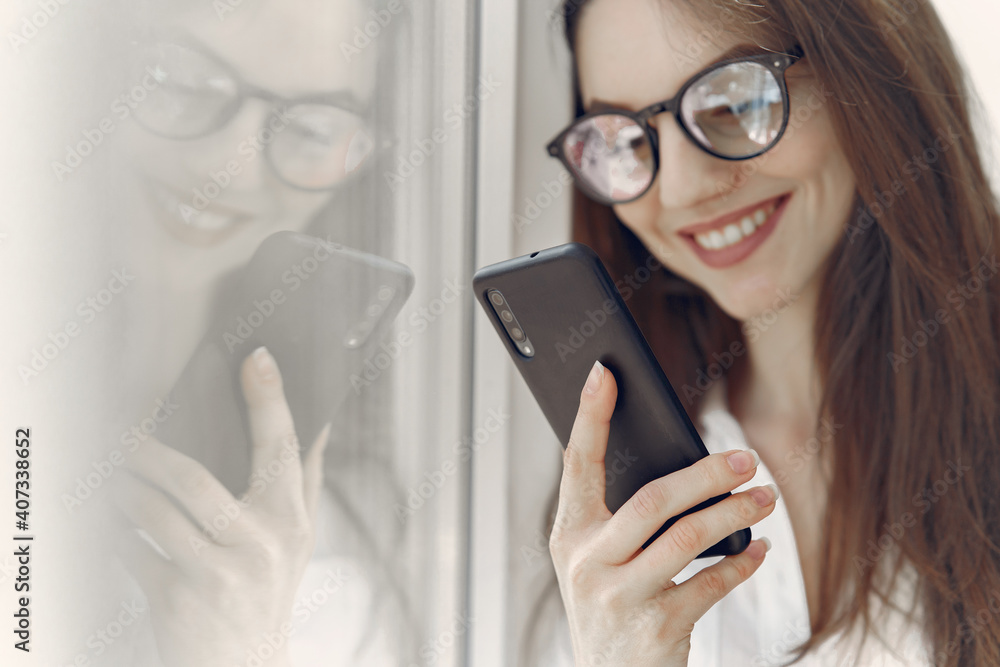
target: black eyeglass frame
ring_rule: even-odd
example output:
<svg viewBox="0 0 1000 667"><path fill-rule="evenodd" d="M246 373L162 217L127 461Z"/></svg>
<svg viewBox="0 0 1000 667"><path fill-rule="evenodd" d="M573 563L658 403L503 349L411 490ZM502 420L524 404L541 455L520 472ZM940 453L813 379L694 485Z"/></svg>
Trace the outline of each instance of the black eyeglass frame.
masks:
<svg viewBox="0 0 1000 667"><path fill-rule="evenodd" d="M168 46L180 47L194 52L216 65L232 80L236 87L236 93L232 101L218 114L218 118L205 130L193 134L181 135L166 133L150 127L142 121L141 114L135 116L135 121L147 131L158 136L177 141L192 141L209 136L225 128L239 112L249 99L259 99L269 104L270 108L263 124L266 128L268 120L296 106L313 104L327 106L345 111L364 120L366 125L370 120L370 111L346 96L317 94L291 98L286 98L248 82L227 62L197 41L181 36L170 35L142 44L137 40L132 41L132 47L138 50ZM314 188L295 183L287 179L275 163L271 151L272 142L263 147L266 161L280 181L293 188L309 192L321 192L339 188L341 181L330 186Z"/></svg>
<svg viewBox="0 0 1000 667"><path fill-rule="evenodd" d="M787 69L804 57L804 50L797 44L787 53L766 53L729 59L716 63L697 73L684 82L674 97L650 105L638 111L624 109L608 108L584 114L578 117L547 144L546 148L549 155L558 158L571 174L577 186L590 198L607 205L614 205L632 202L646 194L655 181L659 166L659 150L656 130L649 123L650 119L662 113L671 113L684 133L698 148L715 157L729 161L742 161L752 159L761 155L774 147L785 133L790 119L790 103L785 74ZM690 88L704 77L719 69L735 64L748 62L761 64L774 75L782 97L783 115L782 125L772 141L757 152L744 156L735 157L722 154L701 143L685 123L681 114L681 101ZM653 165L649 183L641 192L627 199L611 199L594 191L578 174L564 151L564 138L582 122L602 116L623 116L631 119L641 128L651 147Z"/></svg>

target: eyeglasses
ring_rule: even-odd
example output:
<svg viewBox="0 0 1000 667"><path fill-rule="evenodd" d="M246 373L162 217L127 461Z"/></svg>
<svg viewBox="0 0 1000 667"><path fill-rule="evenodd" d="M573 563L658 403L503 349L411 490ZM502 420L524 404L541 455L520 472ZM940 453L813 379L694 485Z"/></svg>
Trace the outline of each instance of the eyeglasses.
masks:
<svg viewBox="0 0 1000 667"><path fill-rule="evenodd" d="M659 165L657 132L648 123L657 114L672 113L687 137L702 150L724 160L746 160L759 156L774 146L785 132L789 118L789 100L785 76L786 70L804 56L801 47L796 46L787 54L769 53L727 60L713 65L688 79L674 98L653 104L637 112L615 109L596 111L579 117L548 144L548 153L562 161L582 191L596 201L609 205L631 202L646 193L654 181Z"/></svg>
<svg viewBox="0 0 1000 667"><path fill-rule="evenodd" d="M143 100L133 100L133 114L138 123L153 134L175 140L192 140L207 136L222 129L233 119L249 98L261 99L271 104L271 110L258 133L242 145L233 147L233 157L239 159L262 151L274 172L285 184L304 190L326 190L336 186L357 168L374 147L366 114L350 95L342 94L287 99L247 83L225 62L195 45L179 41L151 42L138 48L136 64L146 70L136 75L143 80L146 91Z"/></svg>

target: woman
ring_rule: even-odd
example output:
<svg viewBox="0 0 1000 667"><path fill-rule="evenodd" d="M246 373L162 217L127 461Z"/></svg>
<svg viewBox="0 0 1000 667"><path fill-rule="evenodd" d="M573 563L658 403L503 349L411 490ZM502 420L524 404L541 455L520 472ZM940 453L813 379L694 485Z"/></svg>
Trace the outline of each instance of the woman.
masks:
<svg viewBox="0 0 1000 667"><path fill-rule="evenodd" d="M147 82L141 99L127 100L130 121L121 132L138 209L127 235L140 268L133 307L153 306L130 332L141 371L128 391L147 400L167 394L218 310L231 302L234 277L266 237L290 229L378 252L381 232L370 222L387 215L362 171L377 136L377 48L347 60L338 46L353 39L353 28L369 19L365 2L261 1L241 3L144 3L127 9L137 14L128 58L137 65L131 79ZM279 364L267 349L243 350L242 394L250 421L253 470L281 469L262 489L242 497L231 492L168 436L170 423L128 449L124 470L111 479L117 506L131 527L116 550L146 598L157 653L132 664L199 665L242 664L388 664L413 651L410 623L389 555L399 546L400 531L390 509L398 494L384 431L374 427L372 396L356 399L322 433L295 433ZM349 225L361 210L366 224ZM298 438L310 449L299 457Z"/></svg>
<svg viewBox="0 0 1000 667"><path fill-rule="evenodd" d="M615 516L584 488L603 479L603 459L616 392L614 378L597 364L584 390L565 462L550 544L577 665L765 665L798 656L803 664L1000 665L1000 508L994 498L1000 485L1000 309L997 304L997 204L984 172L970 121L970 96L952 46L929 3L777 1L762 4L672 0L592 0L565 4L566 34L575 57L578 113L615 115L578 118L552 145L592 201L578 199L573 236L598 250L617 278L630 274L651 254L667 268L631 297L629 304L692 416L698 416L712 456L643 488ZM733 530L756 524L755 535L774 535L774 549L757 539L741 554L709 564L694 558ZM739 489L731 498L680 520L645 551L640 546L665 519L716 494ZM604 152L580 152L598 133Z"/></svg>

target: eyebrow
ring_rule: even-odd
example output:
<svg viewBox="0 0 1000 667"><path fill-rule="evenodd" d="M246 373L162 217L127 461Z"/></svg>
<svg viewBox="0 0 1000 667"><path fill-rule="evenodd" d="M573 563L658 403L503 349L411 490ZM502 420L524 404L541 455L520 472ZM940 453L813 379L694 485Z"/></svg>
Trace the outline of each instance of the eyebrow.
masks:
<svg viewBox="0 0 1000 667"><path fill-rule="evenodd" d="M741 43L730 48L700 68L685 79L682 85L705 70L729 60L767 53L770 51L758 45L750 43ZM602 99L594 98L589 106L585 105L585 111L594 112L612 109L627 109L628 107L618 103L613 103Z"/></svg>

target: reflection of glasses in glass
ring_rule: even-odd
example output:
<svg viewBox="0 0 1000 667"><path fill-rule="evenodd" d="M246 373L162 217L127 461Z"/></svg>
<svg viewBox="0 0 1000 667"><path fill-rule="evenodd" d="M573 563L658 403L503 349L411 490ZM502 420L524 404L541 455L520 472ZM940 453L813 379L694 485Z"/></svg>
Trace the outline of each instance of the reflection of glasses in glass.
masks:
<svg viewBox="0 0 1000 667"><path fill-rule="evenodd" d="M360 104L349 94L320 95L286 99L246 82L226 63L193 45L171 42L143 45L136 61L138 66L147 67L155 81L144 100L132 111L137 121L151 133L172 139L189 140L204 137L221 129L233 119L248 98L262 99L273 106L259 133L248 138L247 146L232 147L241 157L261 151L278 177L288 185L305 190L325 190L335 186L356 169L373 148L369 125Z"/></svg>
<svg viewBox="0 0 1000 667"><path fill-rule="evenodd" d="M774 146L785 132L789 117L789 100L784 74L789 67L803 57L803 50L796 45L789 54L768 53L723 61L707 68L686 81L674 98L653 104L636 112L618 109L596 111L579 117L547 145L549 155L559 158L570 172L583 192L597 201L606 204L626 203L642 196L652 185L659 167L657 133L649 124L650 119L661 113L672 113L687 137L706 153L727 160L746 160L760 155Z"/></svg>

